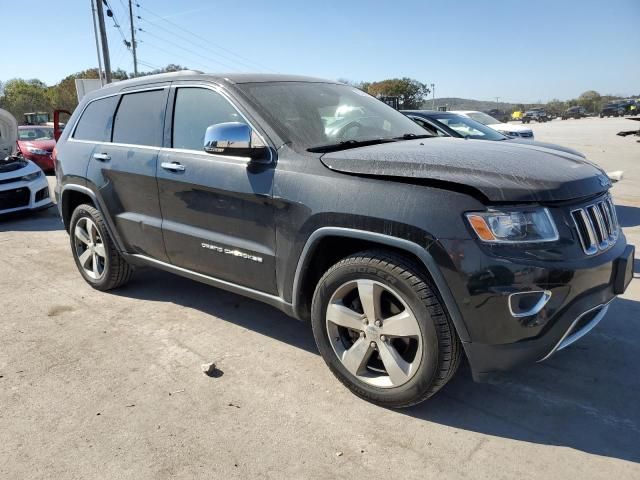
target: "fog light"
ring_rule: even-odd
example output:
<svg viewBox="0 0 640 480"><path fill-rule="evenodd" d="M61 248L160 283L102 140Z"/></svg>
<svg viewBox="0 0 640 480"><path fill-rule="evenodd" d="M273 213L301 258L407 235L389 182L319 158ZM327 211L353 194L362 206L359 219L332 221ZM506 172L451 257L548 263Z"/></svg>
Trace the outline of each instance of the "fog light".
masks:
<svg viewBox="0 0 640 480"><path fill-rule="evenodd" d="M547 290L542 291L518 292L510 294L508 299L509 309L512 316L518 318L532 316L540 312L548 302L552 296L552 292Z"/></svg>

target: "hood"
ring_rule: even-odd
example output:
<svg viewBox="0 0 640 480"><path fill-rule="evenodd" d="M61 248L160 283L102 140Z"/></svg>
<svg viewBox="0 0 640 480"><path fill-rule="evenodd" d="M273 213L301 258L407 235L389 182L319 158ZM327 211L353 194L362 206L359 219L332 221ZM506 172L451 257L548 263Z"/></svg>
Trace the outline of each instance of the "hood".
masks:
<svg viewBox="0 0 640 480"><path fill-rule="evenodd" d="M611 184L605 173L595 165L578 156L534 146L503 142L491 142L479 140L464 140L442 137L422 140L411 140L357 148L324 154L321 159L324 165L333 170L345 173L361 175L433 180L473 188L492 202L542 202L571 200L596 194L607 190Z"/></svg>
<svg viewBox="0 0 640 480"><path fill-rule="evenodd" d="M21 149L25 149L29 147L32 147L48 151L52 151L56 144L55 140L51 139L46 140L18 140L18 144Z"/></svg>
<svg viewBox="0 0 640 480"><path fill-rule="evenodd" d="M15 151L15 148L17 136L17 121L10 112L0 109L0 160L11 154Z"/></svg>
<svg viewBox="0 0 640 480"><path fill-rule="evenodd" d="M574 149L555 144L543 142L534 141L526 139L518 138L509 138L505 141L522 144L555 150L565 153L578 156L582 158L586 158L584 154Z"/></svg>
<svg viewBox="0 0 640 480"><path fill-rule="evenodd" d="M486 125L495 130L499 131L516 132L520 133L521 132L532 132L531 128L525 127L520 125L516 125L507 123L500 123L496 124Z"/></svg>
<svg viewBox="0 0 640 480"><path fill-rule="evenodd" d="M26 175L34 172L40 170L39 167L32 162L23 158L23 157L17 155L13 156L10 156L0 160L0 182L10 179L14 179L19 175Z"/></svg>

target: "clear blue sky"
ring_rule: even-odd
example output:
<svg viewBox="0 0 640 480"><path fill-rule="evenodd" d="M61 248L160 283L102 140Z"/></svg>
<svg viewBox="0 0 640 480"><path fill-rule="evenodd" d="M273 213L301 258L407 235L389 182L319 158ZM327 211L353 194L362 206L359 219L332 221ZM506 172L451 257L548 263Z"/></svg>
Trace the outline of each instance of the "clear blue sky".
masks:
<svg viewBox="0 0 640 480"><path fill-rule="evenodd" d="M298 0L180 0L138 0L138 26L147 32L140 32L139 59L155 66L176 63L207 71L265 71L264 65L276 72L373 81L396 76L410 76L426 83L436 83L436 97L448 96L530 102L555 98L572 98L589 89L624 95L640 93L640 0L560 0L456 1L399 0L392 2L333 0L309 2ZM0 0L2 31L0 81L16 77L37 78L51 85L71 73L97 65L89 0L27 0ZM132 59L111 19L106 18L113 66L132 71ZM130 30L124 0L108 0L127 38ZM207 41L177 29L153 14L165 17Z"/></svg>

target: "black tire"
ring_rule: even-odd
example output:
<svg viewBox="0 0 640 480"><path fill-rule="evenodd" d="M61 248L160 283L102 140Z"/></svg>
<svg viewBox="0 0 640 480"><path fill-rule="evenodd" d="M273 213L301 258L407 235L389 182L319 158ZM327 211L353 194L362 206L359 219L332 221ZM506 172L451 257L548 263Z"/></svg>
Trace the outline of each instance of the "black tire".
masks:
<svg viewBox="0 0 640 480"><path fill-rule="evenodd" d="M405 257L388 252L372 250L354 254L333 265L321 278L316 288L312 303L312 328L319 351L333 374L356 395L368 401L388 408L403 408L422 402L433 395L447 383L456 371L462 356L462 348L454 327L430 279L420 266ZM348 371L333 349L327 328L326 315L329 302L334 293L344 285L357 279L373 280L394 290L411 310L418 323L422 343L420 363L410 379L405 383L395 387L385 388L374 386L359 379Z"/></svg>
<svg viewBox="0 0 640 480"><path fill-rule="evenodd" d="M97 209L90 205L86 204L80 204L74 211L71 218L70 227L70 243L74 260L79 271L87 283L97 290L105 291L117 288L127 283L130 279L133 272L133 267L128 264L120 254L114 244L107 230L103 216ZM86 272L79 259L79 255L76 242L75 231L77 224L84 218L90 219L97 228L105 253L102 272L98 279L93 278Z"/></svg>

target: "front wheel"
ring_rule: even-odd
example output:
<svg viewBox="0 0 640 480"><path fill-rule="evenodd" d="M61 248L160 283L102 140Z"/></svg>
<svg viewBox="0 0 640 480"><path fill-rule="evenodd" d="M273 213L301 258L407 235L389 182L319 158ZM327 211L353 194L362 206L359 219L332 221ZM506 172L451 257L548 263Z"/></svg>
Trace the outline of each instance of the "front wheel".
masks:
<svg viewBox="0 0 640 480"><path fill-rule="evenodd" d="M455 372L461 359L461 345L453 326L428 277L419 266L404 257L380 251L365 251L345 258L329 269L318 283L312 303L312 324L315 340L323 358L336 377L354 393L364 399L383 406L394 408L407 407L427 399L445 385Z"/></svg>

